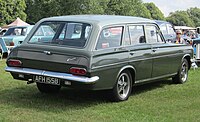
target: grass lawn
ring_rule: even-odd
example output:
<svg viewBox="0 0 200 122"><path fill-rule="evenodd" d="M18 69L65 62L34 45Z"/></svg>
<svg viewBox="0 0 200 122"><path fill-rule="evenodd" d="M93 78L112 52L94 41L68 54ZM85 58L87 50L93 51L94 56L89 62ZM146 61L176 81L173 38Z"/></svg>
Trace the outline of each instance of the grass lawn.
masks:
<svg viewBox="0 0 200 122"><path fill-rule="evenodd" d="M31 122L54 121L66 121L72 122L76 121L81 122L100 122L104 121L109 122L135 122L155 122L153 121L159 122L178 122L176 121L185 122L199 122L200 120L200 69L190 70L188 82L182 85L178 84L172 84L171 80L166 80L158 82L145 85L139 86L133 88L133 92L128 101L123 102L115 103L110 102L103 97L104 92L96 92L76 91L65 88L62 88L60 93L52 95L42 94L38 91L35 84L26 85L26 82L15 80L12 78L10 74L4 71L5 65L5 60L0 61L0 122L5 122L9 121L14 122Z"/></svg>

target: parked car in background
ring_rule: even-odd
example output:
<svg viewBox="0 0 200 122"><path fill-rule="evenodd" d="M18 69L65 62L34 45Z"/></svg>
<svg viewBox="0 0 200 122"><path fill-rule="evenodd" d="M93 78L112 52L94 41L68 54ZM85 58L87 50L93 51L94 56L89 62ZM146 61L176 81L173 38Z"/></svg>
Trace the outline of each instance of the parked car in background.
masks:
<svg viewBox="0 0 200 122"><path fill-rule="evenodd" d="M3 36L4 37L1 37L5 42L7 46L11 46L12 47L20 45L24 40L30 31L32 29L33 25L29 25L27 26L20 26L10 27Z"/></svg>
<svg viewBox="0 0 200 122"><path fill-rule="evenodd" d="M73 16L68 16L54 17L43 19L37 23L25 40L21 45L13 49L8 57L6 62L7 64L6 71L12 74L13 78L27 81L28 84L36 82L39 91L45 93L55 93L60 90L61 86L79 89L96 90L108 90L111 98L115 101L123 101L128 99L131 93L133 86L159 80L166 78L172 78L175 83L186 83L188 76L188 71L191 66L191 59L193 55L193 50L191 46L180 44L167 43L163 37L156 22L148 19L135 17L125 16L97 15L75 15ZM55 31L49 35L40 35L38 39L38 33L43 26L47 26L52 28Z"/></svg>
<svg viewBox="0 0 200 122"><path fill-rule="evenodd" d="M21 45L24 40L30 31L33 27L33 25L29 25L27 26L18 26L9 28L2 38L6 44L6 46L9 48L7 49L12 49L14 47ZM51 38L50 36L55 33L53 29L50 27L45 25L41 27L40 27L36 35L37 35L37 39L38 41L43 37L45 36L47 38L48 35Z"/></svg>
<svg viewBox="0 0 200 122"><path fill-rule="evenodd" d="M159 26L162 33L164 37L167 42L174 42L172 43L176 42L176 35L175 30L172 24L166 21L156 20L155 19L156 22Z"/></svg>

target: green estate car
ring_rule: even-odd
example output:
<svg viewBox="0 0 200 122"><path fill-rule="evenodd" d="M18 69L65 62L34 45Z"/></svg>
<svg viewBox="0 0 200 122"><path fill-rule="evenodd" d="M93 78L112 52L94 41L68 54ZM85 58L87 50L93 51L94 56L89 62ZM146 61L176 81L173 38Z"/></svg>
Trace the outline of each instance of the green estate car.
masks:
<svg viewBox="0 0 200 122"><path fill-rule="evenodd" d="M15 79L28 81L27 84L36 82L38 88L40 92L49 93L54 93L59 91L62 85L63 86L79 89L94 90L107 90L114 101L123 101L128 99L132 90L132 86L158 80L165 78L172 78L175 83L186 83L188 76L188 71L191 66L191 59L193 56L193 50L191 46L180 44L166 43L155 21L143 18L127 16L101 15L74 15L72 16L66 16L46 18L41 20L35 25L26 39L21 45L13 49L7 59L7 67L4 69L12 74ZM38 37L38 33L42 26L48 26L52 28L54 32Z"/></svg>

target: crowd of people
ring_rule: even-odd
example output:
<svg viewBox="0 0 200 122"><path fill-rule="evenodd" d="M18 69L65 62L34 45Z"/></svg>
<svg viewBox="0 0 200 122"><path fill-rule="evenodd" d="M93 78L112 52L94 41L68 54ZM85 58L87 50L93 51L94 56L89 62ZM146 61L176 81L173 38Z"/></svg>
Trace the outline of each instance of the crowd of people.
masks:
<svg viewBox="0 0 200 122"><path fill-rule="evenodd" d="M192 46L192 40L198 38L198 33L194 31L185 30L181 31L183 30L176 30L176 39L175 43L179 44L177 43L191 44Z"/></svg>

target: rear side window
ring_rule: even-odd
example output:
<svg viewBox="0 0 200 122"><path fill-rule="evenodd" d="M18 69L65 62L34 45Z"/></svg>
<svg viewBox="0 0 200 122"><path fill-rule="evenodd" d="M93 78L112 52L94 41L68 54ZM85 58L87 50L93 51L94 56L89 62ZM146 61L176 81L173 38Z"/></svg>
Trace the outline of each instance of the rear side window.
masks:
<svg viewBox="0 0 200 122"><path fill-rule="evenodd" d="M132 25L128 27L131 41L131 44L134 45L135 44L146 43L146 41L144 35L144 30L142 25Z"/></svg>
<svg viewBox="0 0 200 122"><path fill-rule="evenodd" d="M72 22L44 22L39 26L29 41L29 43L49 45L56 45L76 47L84 47L89 35L91 31L91 25L86 23Z"/></svg>
<svg viewBox="0 0 200 122"><path fill-rule="evenodd" d="M155 43L162 42L162 40L159 33L158 28L157 30L156 26L152 25L147 25L146 27L145 25L146 38L149 44L150 43Z"/></svg>
<svg viewBox="0 0 200 122"><path fill-rule="evenodd" d="M98 39L98 40L97 44L96 49L102 49L115 47L119 47L121 44L123 29L123 27L109 27L111 28L107 28L102 30Z"/></svg>

